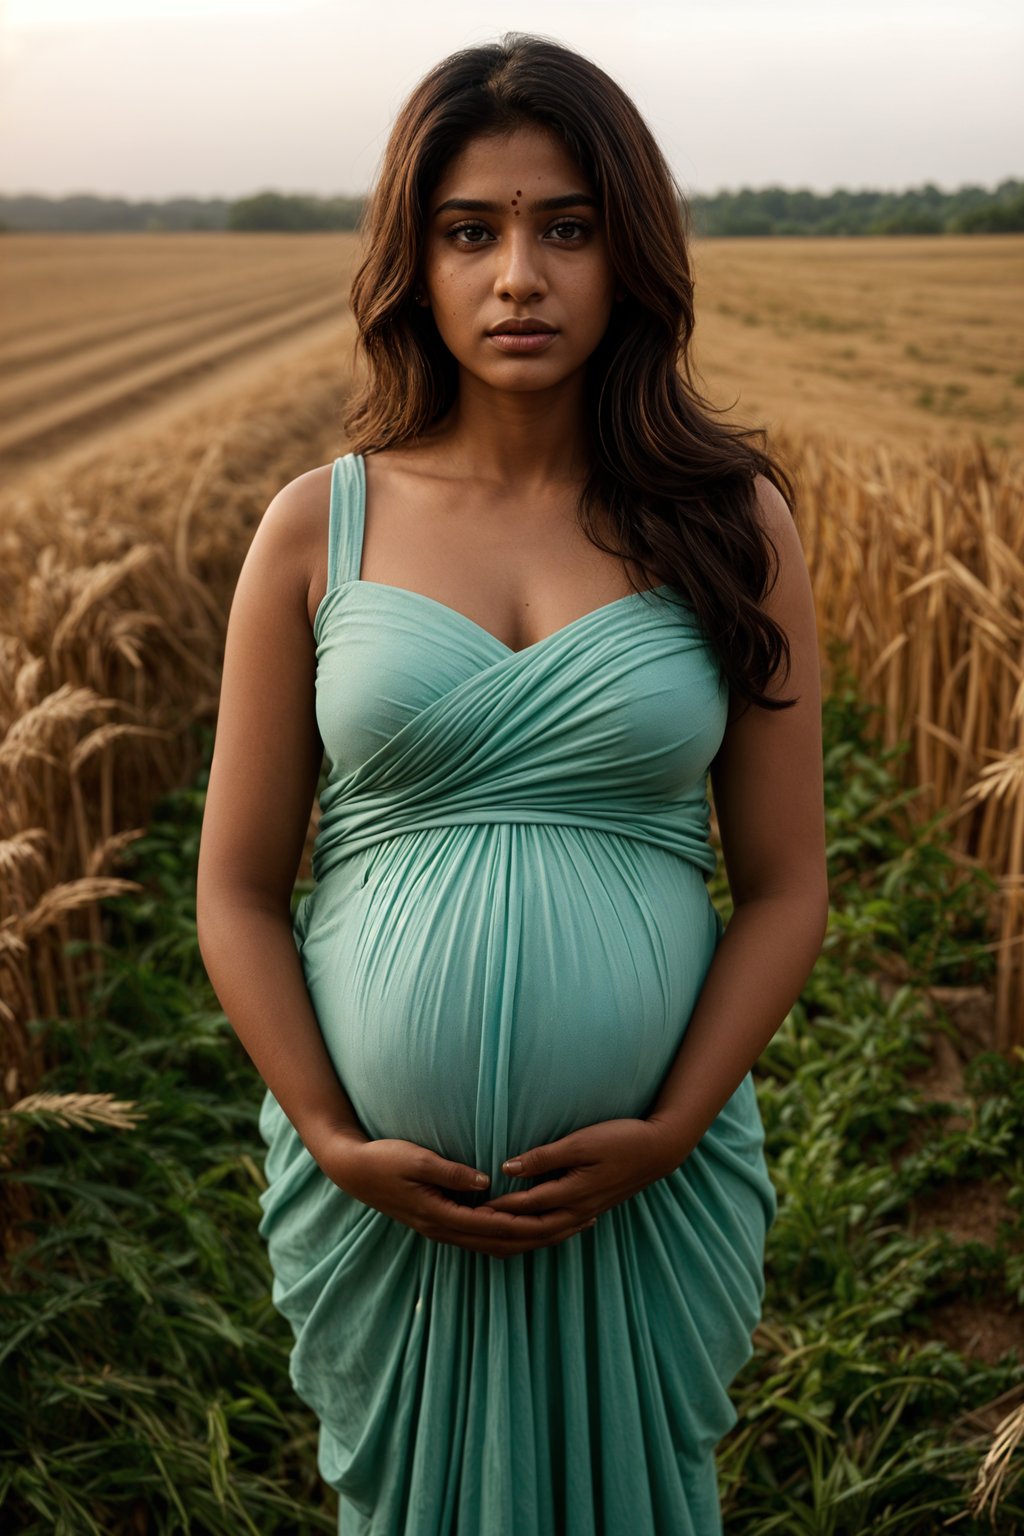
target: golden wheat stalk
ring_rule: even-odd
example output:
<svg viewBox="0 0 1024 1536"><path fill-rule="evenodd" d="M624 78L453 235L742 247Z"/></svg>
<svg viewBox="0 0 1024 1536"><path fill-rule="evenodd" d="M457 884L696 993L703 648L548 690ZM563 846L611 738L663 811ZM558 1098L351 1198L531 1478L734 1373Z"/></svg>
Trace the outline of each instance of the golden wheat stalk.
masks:
<svg viewBox="0 0 1024 1536"><path fill-rule="evenodd" d="M134 1129L139 1121L146 1118L146 1111L136 1109L136 1101L119 1100L111 1093L65 1093L37 1092L20 1099L6 1108L0 1108L0 1124L9 1124L18 1119L34 1121L50 1119L62 1127L75 1127L91 1130L101 1125L116 1129Z"/></svg>
<svg viewBox="0 0 1024 1536"><path fill-rule="evenodd" d="M44 759L59 765L45 748L52 740L55 727L76 725L95 710L116 708L116 701L103 697L90 687L77 687L68 683L63 683L10 724L0 744L0 769L10 775L23 771L35 759Z"/></svg>
<svg viewBox="0 0 1024 1536"><path fill-rule="evenodd" d="M975 1486L968 1500L968 1511L976 1519L988 1505L992 1505L990 1513L994 1516L1013 1455L1024 1438L1024 1402L1004 1417L995 1430L990 1447L979 1469Z"/></svg>
<svg viewBox="0 0 1024 1536"><path fill-rule="evenodd" d="M6 938L17 937L32 939L56 924L64 913L82 907L87 907L107 898L119 896L131 891L141 891L145 888L138 882L115 876L87 876L60 883L43 892L31 909L9 920L2 931Z"/></svg>

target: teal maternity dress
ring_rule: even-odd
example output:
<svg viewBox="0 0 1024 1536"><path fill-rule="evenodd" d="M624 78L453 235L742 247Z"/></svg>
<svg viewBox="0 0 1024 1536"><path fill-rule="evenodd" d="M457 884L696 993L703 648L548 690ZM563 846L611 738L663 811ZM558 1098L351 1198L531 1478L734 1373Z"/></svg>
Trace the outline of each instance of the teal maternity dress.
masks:
<svg viewBox="0 0 1024 1536"><path fill-rule="evenodd" d="M605 1119L645 1116L676 1053L724 926L705 886L713 867L705 776L726 729L727 689L693 616L664 586L607 603L518 652L460 612L417 592L360 579L366 467L350 453L333 462L327 590L315 617L317 718L330 765L312 861L315 886L297 908L294 931L309 994L333 1064L369 1137L401 1137L489 1172L489 1189L458 1197L473 1205L529 1183L501 1173L504 1158ZM764 1292L764 1242L777 1210L753 1079L749 1072L685 1162L565 1242L501 1260L431 1239L346 1194L320 1170L269 1090L260 1109L267 1186L260 1199L276 1306L292 1326L291 1382L319 1419L319 1473L339 1494L339 1536L718 1536L722 1529L714 1447L737 1420L727 1386L750 1355Z"/></svg>

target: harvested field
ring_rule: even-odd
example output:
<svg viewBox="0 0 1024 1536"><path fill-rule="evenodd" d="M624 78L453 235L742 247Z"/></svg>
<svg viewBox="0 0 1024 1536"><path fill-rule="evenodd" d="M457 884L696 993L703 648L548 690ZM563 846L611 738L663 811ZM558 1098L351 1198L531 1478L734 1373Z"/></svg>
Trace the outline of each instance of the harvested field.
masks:
<svg viewBox="0 0 1024 1536"><path fill-rule="evenodd" d="M989 446L1024 448L1024 327L1024 236L874 239L739 239L693 242L697 319L693 355L702 389L731 417L748 423L832 432L865 442L939 441L976 434ZM58 468L99 446L114 449L137 427L163 426L177 413L243 388L258 371L336 338L341 376L351 368L352 323L346 301L361 239L357 234L196 234L9 235L0 240L0 278L10 301L0 322L0 454L7 484L27 473Z"/></svg>
<svg viewBox="0 0 1024 1536"><path fill-rule="evenodd" d="M933 445L976 434L988 447L1024 450L1024 236L721 240L697 245L695 253L697 323L694 352L714 403L729 405L738 394L735 417L798 431L811 430L872 443L886 442L904 449L916 441Z"/></svg>
<svg viewBox="0 0 1024 1536"><path fill-rule="evenodd" d="M0 240L0 276L13 299L0 325L0 453L7 483L37 469L58 469L101 446L115 450L129 430L161 428L176 414L246 386L255 368L292 359L305 348L337 337L341 370L350 366L352 324L345 305L355 247L353 237L198 234L181 236L123 235L18 236Z"/></svg>

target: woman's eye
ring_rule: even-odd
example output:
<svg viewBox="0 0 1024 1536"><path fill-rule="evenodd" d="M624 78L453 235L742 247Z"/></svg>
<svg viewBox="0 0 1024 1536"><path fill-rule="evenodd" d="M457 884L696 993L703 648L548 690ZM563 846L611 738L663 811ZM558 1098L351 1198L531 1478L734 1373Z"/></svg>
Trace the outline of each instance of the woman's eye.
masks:
<svg viewBox="0 0 1024 1536"><path fill-rule="evenodd" d="M574 220L562 220L552 228L558 228L567 229L574 235L581 235L589 232L589 226L585 221L572 219Z"/></svg>
<svg viewBox="0 0 1024 1536"><path fill-rule="evenodd" d="M569 240L584 236L589 232L590 226L583 220L570 219L572 220L560 220L551 227L551 231L560 230L569 232L568 237L561 238L555 243L569 243ZM454 239L461 235L466 236L465 244L483 244L483 240L467 238L473 234L482 230L486 235L486 227L478 221L467 221L452 228L445 238Z"/></svg>
<svg viewBox="0 0 1024 1536"><path fill-rule="evenodd" d="M448 238L453 238L461 234L468 234L476 231L483 230L484 226L480 224L462 224L453 227L451 231L449 231ZM474 240L468 243L482 243Z"/></svg>

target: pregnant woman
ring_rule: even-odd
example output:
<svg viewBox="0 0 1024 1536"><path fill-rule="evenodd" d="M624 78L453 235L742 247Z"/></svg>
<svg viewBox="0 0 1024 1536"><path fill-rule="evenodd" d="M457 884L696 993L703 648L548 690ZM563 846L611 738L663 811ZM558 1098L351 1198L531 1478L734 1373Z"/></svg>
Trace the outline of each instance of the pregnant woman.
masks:
<svg viewBox="0 0 1024 1536"><path fill-rule="evenodd" d="M764 1291L764 1243L777 1209L751 1069L798 995L819 951L827 917L818 658L812 598L786 476L747 430L720 421L692 383L688 353L694 318L684 203L637 107L600 68L556 42L513 33L447 57L420 82L398 115L369 204L351 301L364 363L345 409L346 452L286 484L267 508L243 565L231 609L196 891L202 954L222 1004L267 1086L260 1119L267 1183L260 1201L276 1305L294 1330L290 1380L319 1420L319 1472L337 1492L340 1536L715 1536L722 1530L715 1445L737 1420L728 1385L750 1355ZM726 926L710 900L709 774L734 909ZM328 766L313 854L314 887L291 916L291 896L325 752Z"/></svg>

